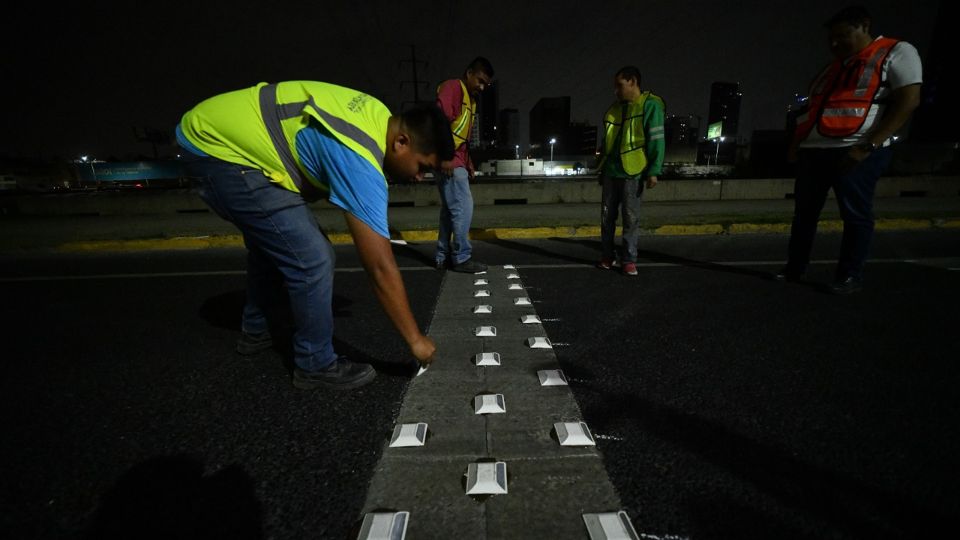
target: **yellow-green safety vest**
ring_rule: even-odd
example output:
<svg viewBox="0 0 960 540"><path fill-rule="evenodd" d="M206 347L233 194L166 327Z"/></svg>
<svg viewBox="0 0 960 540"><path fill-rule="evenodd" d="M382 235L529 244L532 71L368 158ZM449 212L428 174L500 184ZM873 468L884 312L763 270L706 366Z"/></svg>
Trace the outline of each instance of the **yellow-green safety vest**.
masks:
<svg viewBox="0 0 960 540"><path fill-rule="evenodd" d="M455 149L459 148L462 144L466 143L469 138L475 109L475 105L463 81L458 79L462 92L462 102L459 116L451 121L450 125ZM438 95L443 85L441 84L437 89Z"/></svg>
<svg viewBox="0 0 960 540"><path fill-rule="evenodd" d="M638 98L628 103L615 102L609 108L604 116L605 135L603 153L599 167L602 168L607 158L616 150L619 154L624 171L631 176L640 174L646 169L647 159L645 149L646 141L644 129L644 109L647 99L656 99L663 107L663 102L661 98L648 91L640 94ZM618 149L613 148L624 123L627 127L620 138L620 144Z"/></svg>
<svg viewBox="0 0 960 540"><path fill-rule="evenodd" d="M290 81L273 84L260 83L253 87L218 95L203 101L184 115L180 125L184 136L200 150L215 158L259 169L274 182L291 191L301 193L307 183L320 190L323 196L329 195L329 189L310 175L304 167L296 149L296 134L314 119L322 124L342 143L368 161L382 176L388 123L391 113L383 103L365 93L332 84L312 81Z"/></svg>

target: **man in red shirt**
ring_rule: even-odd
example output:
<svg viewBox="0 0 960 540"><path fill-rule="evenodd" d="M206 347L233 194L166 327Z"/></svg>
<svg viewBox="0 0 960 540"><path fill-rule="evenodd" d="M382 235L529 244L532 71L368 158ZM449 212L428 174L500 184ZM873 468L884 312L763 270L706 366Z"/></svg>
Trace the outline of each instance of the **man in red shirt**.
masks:
<svg viewBox="0 0 960 540"><path fill-rule="evenodd" d="M490 61L483 57L476 57L467 67L461 78L447 80L438 87L437 104L449 120L456 150L452 160L442 162L437 181L441 202L438 240L435 255L436 269L450 268L454 271L468 273L478 273L486 270L486 265L473 260L469 233L473 212L473 201L469 184L473 177L475 170L469 154L469 138L476 110L476 100L481 92L490 84L494 71Z"/></svg>

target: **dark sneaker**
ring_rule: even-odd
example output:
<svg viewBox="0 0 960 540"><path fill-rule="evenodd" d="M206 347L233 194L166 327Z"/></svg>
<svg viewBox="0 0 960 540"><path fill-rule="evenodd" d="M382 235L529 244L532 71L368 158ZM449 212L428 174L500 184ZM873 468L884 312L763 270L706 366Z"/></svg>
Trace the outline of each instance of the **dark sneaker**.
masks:
<svg viewBox="0 0 960 540"><path fill-rule="evenodd" d="M798 272L788 267L784 267L775 274L773 276L773 280L781 282L797 282L801 281L802 273Z"/></svg>
<svg viewBox="0 0 960 540"><path fill-rule="evenodd" d="M856 293L862 291L862 280L854 277L847 277L836 281L828 287L828 292L832 294L841 295L846 295Z"/></svg>
<svg viewBox="0 0 960 540"><path fill-rule="evenodd" d="M321 387L347 389L357 388L370 382L376 377L376 372L370 364L350 362L345 356L339 356L331 367L323 370L308 372L295 367L293 374L293 384L297 389L310 390Z"/></svg>
<svg viewBox="0 0 960 540"><path fill-rule="evenodd" d="M633 276L637 276L638 274L635 262L625 262L622 267L622 270L625 275Z"/></svg>
<svg viewBox="0 0 960 540"><path fill-rule="evenodd" d="M435 261L435 269L439 270L441 271L446 269L447 265L446 261Z"/></svg>
<svg viewBox="0 0 960 540"><path fill-rule="evenodd" d="M600 269L607 270L611 269L615 263L613 259L602 258L597 264L596 267Z"/></svg>
<svg viewBox="0 0 960 540"><path fill-rule="evenodd" d="M484 264L476 262L471 258L461 263L453 265L451 269L456 272L467 273L471 273L473 274L483 272L487 270L487 266Z"/></svg>
<svg viewBox="0 0 960 540"><path fill-rule="evenodd" d="M242 355L252 355L264 350L271 348L273 344L272 338L269 332L258 333L254 334L243 332L236 342L236 352Z"/></svg>

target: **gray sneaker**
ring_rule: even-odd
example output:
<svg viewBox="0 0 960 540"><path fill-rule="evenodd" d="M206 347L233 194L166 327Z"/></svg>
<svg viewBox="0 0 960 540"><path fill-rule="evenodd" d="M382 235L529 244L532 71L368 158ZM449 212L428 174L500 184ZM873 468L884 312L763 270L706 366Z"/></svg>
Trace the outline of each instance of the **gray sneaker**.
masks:
<svg viewBox="0 0 960 540"><path fill-rule="evenodd" d="M273 344L272 337L269 332L265 332L254 334L243 332L236 342L236 349L237 353L247 356L252 355L264 350L271 348Z"/></svg>
<svg viewBox="0 0 960 540"><path fill-rule="evenodd" d="M487 266L484 264L476 262L472 258L458 264L454 264L451 269L456 272L467 273L473 274L482 272L487 270Z"/></svg>
<svg viewBox="0 0 960 540"><path fill-rule="evenodd" d="M339 356L331 366L324 370L308 372L295 367L293 374L293 384L297 389L310 390L321 387L347 389L357 388L370 382L376 377L376 372L370 364L350 362L345 356Z"/></svg>

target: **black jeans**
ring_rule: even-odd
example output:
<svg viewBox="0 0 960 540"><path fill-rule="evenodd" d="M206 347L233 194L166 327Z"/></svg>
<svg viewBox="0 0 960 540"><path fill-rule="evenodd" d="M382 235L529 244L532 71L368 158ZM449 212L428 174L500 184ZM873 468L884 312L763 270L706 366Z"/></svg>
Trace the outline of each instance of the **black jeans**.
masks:
<svg viewBox="0 0 960 540"><path fill-rule="evenodd" d="M877 149L861 162L856 162L847 157L849 148L810 149L800 149L794 190L795 207L789 244L787 270L791 273L802 274L808 264L820 214L827 197L829 189L833 188L843 222L843 234L836 272L836 279L851 277L861 279L874 229L873 200L876 184L881 174L885 171L891 160L891 151L888 147Z"/></svg>

